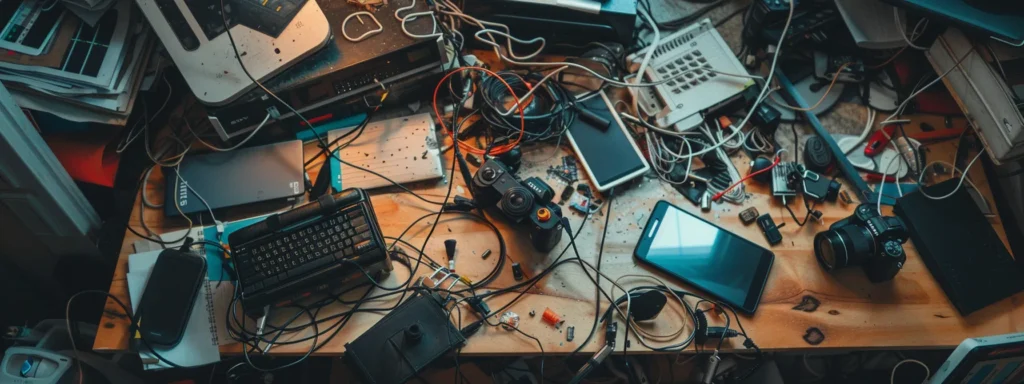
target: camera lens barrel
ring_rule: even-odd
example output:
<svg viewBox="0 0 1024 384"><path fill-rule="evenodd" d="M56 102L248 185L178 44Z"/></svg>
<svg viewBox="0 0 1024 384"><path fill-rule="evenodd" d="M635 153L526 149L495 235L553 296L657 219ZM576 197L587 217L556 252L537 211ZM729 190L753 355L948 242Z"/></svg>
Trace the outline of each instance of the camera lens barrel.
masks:
<svg viewBox="0 0 1024 384"><path fill-rule="evenodd" d="M874 254L874 240L870 232L861 226L847 225L816 234L814 241L814 249L816 257L825 270L830 271L851 266L862 265Z"/></svg>

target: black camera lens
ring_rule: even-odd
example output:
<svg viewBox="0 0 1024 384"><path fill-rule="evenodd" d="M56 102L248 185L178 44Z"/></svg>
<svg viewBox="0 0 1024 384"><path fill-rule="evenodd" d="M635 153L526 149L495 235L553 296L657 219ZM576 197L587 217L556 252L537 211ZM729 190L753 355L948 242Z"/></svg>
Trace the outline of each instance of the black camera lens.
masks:
<svg viewBox="0 0 1024 384"><path fill-rule="evenodd" d="M512 217L522 217L528 214L533 206L534 202L534 195L524 187L518 186L509 189L502 197L500 208L508 215Z"/></svg>
<svg viewBox="0 0 1024 384"><path fill-rule="evenodd" d="M865 228L858 226L845 226L819 233L815 236L814 243L815 254L820 264L828 271L863 264L874 254L874 241L872 236Z"/></svg>

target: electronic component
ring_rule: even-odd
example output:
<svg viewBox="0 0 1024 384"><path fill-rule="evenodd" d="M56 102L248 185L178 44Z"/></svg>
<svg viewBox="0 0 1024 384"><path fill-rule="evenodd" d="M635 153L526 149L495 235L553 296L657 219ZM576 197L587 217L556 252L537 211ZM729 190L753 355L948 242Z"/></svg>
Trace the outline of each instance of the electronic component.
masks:
<svg viewBox="0 0 1024 384"><path fill-rule="evenodd" d="M935 372L929 383L934 384L974 383L989 381L993 383L1019 383L1024 382L1024 332L1017 333L965 339L950 355L944 363Z"/></svg>
<svg viewBox="0 0 1024 384"><path fill-rule="evenodd" d="M748 21L743 30L744 31L743 40L749 44L759 40L758 35L764 27L786 19L789 13L791 5L789 0L755 0L752 4ZM796 0L791 0L794 1L793 7L799 6L800 2Z"/></svg>
<svg viewBox="0 0 1024 384"><path fill-rule="evenodd" d="M505 24L510 27L512 35L524 38L542 37L546 39L546 53L566 53L558 49L574 48L595 41L632 44L637 18L637 4L635 0L568 1L505 0L489 0L485 1L462 1L464 13L486 21ZM466 36L471 36L480 29L470 23L463 23L464 27L462 33ZM503 37L498 37L499 43L503 41ZM468 39L471 44L476 39ZM483 46L490 50L491 46Z"/></svg>
<svg viewBox="0 0 1024 384"><path fill-rule="evenodd" d="M792 181L793 174L799 177L801 170L800 165L794 162L780 162L776 167L772 168L772 194L776 197L789 197L796 196L798 192Z"/></svg>
<svg viewBox="0 0 1024 384"><path fill-rule="evenodd" d="M630 314L634 321L644 321L651 320L657 317L663 309L667 302L667 298L665 294L658 290L648 290L636 297L631 299L630 310Z"/></svg>
<svg viewBox="0 0 1024 384"><path fill-rule="evenodd" d="M506 219L515 224L525 224L531 229L530 236L534 248L543 252L549 252L562 238L562 213L560 207L551 201L554 196L554 190L539 178L531 177L522 182L511 173L502 162L492 159L479 168L472 180L472 189L478 207L496 207Z"/></svg>
<svg viewBox="0 0 1024 384"><path fill-rule="evenodd" d="M449 264L449 271L453 273L457 270L455 268L456 260L455 256L456 250L457 240L453 239L446 239L444 243Z"/></svg>
<svg viewBox="0 0 1024 384"><path fill-rule="evenodd" d="M574 340L574 335L575 327L573 326L568 326L566 332L566 341L570 342Z"/></svg>
<svg viewBox="0 0 1024 384"><path fill-rule="evenodd" d="M757 209L752 207L740 212L739 217L742 222L746 225L750 224L757 220L759 213Z"/></svg>
<svg viewBox="0 0 1024 384"><path fill-rule="evenodd" d="M264 85L302 114L312 124L320 125L365 112L368 105L376 105L386 85L388 92L387 102L403 106L428 94L440 78L441 68L447 62L440 39L422 39L409 37L403 33L403 24L394 17L377 17L384 31L361 42L351 42L343 38L330 39L327 46L266 81ZM284 128L307 130L305 123L284 106L258 88L241 95L234 103L206 109L210 123L223 140L249 132L256 128L268 113ZM341 31L344 20L349 14L365 10L359 6L342 2L333 2L325 13L330 30ZM431 18L418 18L404 23L407 30L423 33L431 30ZM234 36L240 43L239 51L247 51L246 59L254 54L255 45L240 40L241 34L236 32ZM393 2L378 11L389 15L405 4ZM428 5L418 1L410 12L428 12ZM204 67L221 74L220 68L206 61ZM276 44L284 53L293 44ZM252 73L255 62L247 59L246 66ZM234 60L233 55L225 55L222 48L217 54ZM274 57L273 48L268 41L265 45ZM247 84L252 83L243 76L223 76L244 79ZM231 73L242 73L236 67ZM200 128L194 120L193 127ZM308 40L304 36L297 41ZM310 5L317 2L306 0Z"/></svg>
<svg viewBox="0 0 1024 384"><path fill-rule="evenodd" d="M705 212L709 212L711 210L712 206L712 198L710 193L709 192L705 192L702 196L700 202L700 206L701 210Z"/></svg>
<svg viewBox="0 0 1024 384"><path fill-rule="evenodd" d="M303 61L331 40L331 26L317 2L307 0L225 1L225 16L216 1L160 0L136 0L137 4L198 100L211 105L222 105L230 102L256 86L248 76L243 76L242 61L245 71L257 80L268 79L288 67ZM229 23L234 41L225 36L224 23ZM234 49L238 50L242 57L235 57Z"/></svg>
<svg viewBox="0 0 1024 384"><path fill-rule="evenodd" d="M721 75L717 71L746 75L747 71L735 56L709 18L664 37L656 47L649 47L631 55L627 59L635 71L648 50L655 50L645 75L653 81L670 80L654 87L658 100L651 100L647 97L641 97L641 103L645 105L645 109L659 111L655 116L658 125L666 127L676 125L677 130L688 130L701 124L704 120L700 113L739 94L753 83L750 79Z"/></svg>
<svg viewBox="0 0 1024 384"><path fill-rule="evenodd" d="M855 265L861 265L870 281L877 283L890 280L901 270L906 260L906 254L902 246L907 240L909 234L906 226L899 217L884 217L880 215L873 204L860 204L852 215L831 225L828 231L818 233L814 239L814 249L817 260L827 272Z"/></svg>
<svg viewBox="0 0 1024 384"><path fill-rule="evenodd" d="M334 195L325 195L315 201L285 212L268 216L264 220L238 230L229 235L229 242L240 284L243 307L250 311L257 311L268 305L278 304L310 293L349 283L355 284L364 281L378 272L391 270L392 266L383 246L384 240L368 195L361 189L349 189Z"/></svg>
<svg viewBox="0 0 1024 384"><path fill-rule="evenodd" d="M561 194L560 197L559 205L563 205L573 196L574 190L573 186L571 185L566 185Z"/></svg>
<svg viewBox="0 0 1024 384"><path fill-rule="evenodd" d="M359 337L345 345L344 360L351 369L359 374L362 382L381 384L397 384L404 383L438 358L465 342L463 334L452 325L441 304L444 300L436 293L425 294L417 290L412 297L378 321Z"/></svg>
<svg viewBox="0 0 1024 384"><path fill-rule="evenodd" d="M753 313L757 307L775 257L769 250L695 214L679 208L662 199L656 204L644 226L634 249L634 257L637 262L655 268L696 288L717 296L737 310L746 313ZM636 317L653 316L664 299L645 298L651 301L647 310L639 309ZM708 243L707 239L717 239L712 243ZM701 234L687 236L682 234Z"/></svg>
<svg viewBox="0 0 1024 384"><path fill-rule="evenodd" d="M514 312L509 311L504 313L503 313L499 319L499 324L506 330L511 331L518 328L520 322L520 318L518 314Z"/></svg>
<svg viewBox="0 0 1024 384"><path fill-rule="evenodd" d="M564 156L562 159L562 165L558 166L550 166L547 172L548 174L557 178L570 186L578 180L578 169L575 160L572 156Z"/></svg>
<svg viewBox="0 0 1024 384"><path fill-rule="evenodd" d="M958 312L964 316L1013 296L1024 290L1024 269L1019 268L1022 256L1011 254L990 222L982 213L965 188L958 186L958 178L953 178L921 190L932 196L952 195L941 200L933 200L920 193L909 193L895 202L894 213L905 221L914 246L924 264Z"/></svg>
<svg viewBox="0 0 1024 384"><path fill-rule="evenodd" d="M823 139L815 135L811 135L805 142L803 154L804 164L807 169L819 173L828 173L831 169L835 161L835 157Z"/></svg>
<svg viewBox="0 0 1024 384"><path fill-rule="evenodd" d="M303 147L301 141L293 140L272 144L238 149L228 152L214 152L186 157L177 168L163 168L166 180L165 187L165 197L164 214L169 217L179 217L182 213L192 218L225 208L260 202L275 201L282 207L304 193ZM177 180L176 175L180 175L181 180Z"/></svg>
<svg viewBox="0 0 1024 384"><path fill-rule="evenodd" d="M765 214L757 218L757 222L763 233L766 239L770 245L778 245L782 240L782 235L775 223L769 214Z"/></svg>
<svg viewBox="0 0 1024 384"><path fill-rule="evenodd" d="M513 272L513 276L515 281L522 281L525 277L524 273L521 266L518 262L512 262L511 267Z"/></svg>
<svg viewBox="0 0 1024 384"><path fill-rule="evenodd" d="M481 258L486 260L490 255L492 250L488 249L481 254Z"/></svg>
<svg viewBox="0 0 1024 384"><path fill-rule="evenodd" d="M762 171L771 167L774 162L773 160L766 157L760 156L751 161L749 174L759 173L753 176L754 180L761 183L768 183L772 182L773 174L769 172L760 172Z"/></svg>
<svg viewBox="0 0 1024 384"><path fill-rule="evenodd" d="M826 178L815 172L809 170L805 170L801 178L802 182L804 196L819 201L836 201L841 187L840 183L834 180Z"/></svg>
<svg viewBox="0 0 1024 384"><path fill-rule="evenodd" d="M781 123L781 112L777 109L767 103L762 102L757 106L751 119L751 123L766 137L774 137L775 132Z"/></svg>
<svg viewBox="0 0 1024 384"><path fill-rule="evenodd" d="M550 325L557 327L562 321L561 317L549 308L545 308L545 310L542 315L542 320Z"/></svg>
<svg viewBox="0 0 1024 384"><path fill-rule="evenodd" d="M206 259L185 251L166 249L158 255L147 282L134 317L138 331L137 335L146 343L162 347L174 347L180 342L185 332L202 285L205 281L207 268ZM182 248L188 249L188 244Z"/></svg>
<svg viewBox="0 0 1024 384"><path fill-rule="evenodd" d="M577 102L594 113L609 119L615 123L611 128L603 131L598 129L581 119L574 120L569 126L566 134L572 148L591 182L598 191L604 191L642 176L649 170L650 166L634 140L632 132L623 122L605 91L601 91Z"/></svg>

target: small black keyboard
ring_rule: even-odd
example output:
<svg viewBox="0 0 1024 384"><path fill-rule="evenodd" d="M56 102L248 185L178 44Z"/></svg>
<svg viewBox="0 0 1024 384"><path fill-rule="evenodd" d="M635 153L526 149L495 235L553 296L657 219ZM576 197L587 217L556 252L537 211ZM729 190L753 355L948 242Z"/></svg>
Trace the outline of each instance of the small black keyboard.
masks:
<svg viewBox="0 0 1024 384"><path fill-rule="evenodd" d="M368 198L362 190L349 190L269 218L264 221L232 233L229 240L244 300L270 304L288 300L292 296L342 280L354 273L363 274L381 269L390 270L384 251L383 238Z"/></svg>

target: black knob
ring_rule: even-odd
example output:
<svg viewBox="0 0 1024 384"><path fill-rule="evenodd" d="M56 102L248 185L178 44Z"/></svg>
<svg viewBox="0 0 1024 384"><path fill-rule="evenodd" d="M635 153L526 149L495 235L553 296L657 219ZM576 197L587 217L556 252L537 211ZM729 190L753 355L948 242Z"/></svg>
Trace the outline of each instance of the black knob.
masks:
<svg viewBox="0 0 1024 384"><path fill-rule="evenodd" d="M405 340L410 344L418 344L421 340L423 335L421 329L418 324L413 324L404 330Z"/></svg>
<svg viewBox="0 0 1024 384"><path fill-rule="evenodd" d="M497 171L493 168L488 167L481 170L481 179L484 181L489 182L494 181L497 177Z"/></svg>

